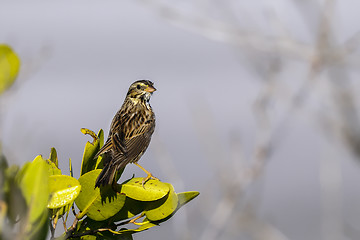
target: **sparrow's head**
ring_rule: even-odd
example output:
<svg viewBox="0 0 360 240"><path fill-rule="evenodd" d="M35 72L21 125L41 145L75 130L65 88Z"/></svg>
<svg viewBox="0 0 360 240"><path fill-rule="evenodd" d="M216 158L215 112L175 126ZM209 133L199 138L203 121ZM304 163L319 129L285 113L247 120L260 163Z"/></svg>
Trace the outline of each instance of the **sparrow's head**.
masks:
<svg viewBox="0 0 360 240"><path fill-rule="evenodd" d="M128 91L127 96L135 100L135 99L138 100L149 101L152 93L157 90L153 87L153 82L152 82L148 80L139 80L131 84L131 85Z"/></svg>

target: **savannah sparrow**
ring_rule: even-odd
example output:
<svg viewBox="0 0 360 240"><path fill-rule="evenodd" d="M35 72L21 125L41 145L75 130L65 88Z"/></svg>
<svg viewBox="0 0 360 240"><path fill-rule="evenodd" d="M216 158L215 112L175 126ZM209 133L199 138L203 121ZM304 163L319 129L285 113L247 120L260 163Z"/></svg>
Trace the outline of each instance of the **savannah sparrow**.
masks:
<svg viewBox="0 0 360 240"><path fill-rule="evenodd" d="M152 93L157 90L153 86L153 82L146 80L139 80L131 84L123 104L119 111L117 112L112 121L107 141L95 156L95 160L98 156L103 155L104 163L104 167L96 181L95 187L97 187L111 184L114 187L116 183L116 175L118 171L123 170L128 163L134 163L147 173L147 177L142 182L143 185L149 178L157 179L149 172L142 167L137 162L146 150L150 142L155 126L155 115L149 103Z"/></svg>

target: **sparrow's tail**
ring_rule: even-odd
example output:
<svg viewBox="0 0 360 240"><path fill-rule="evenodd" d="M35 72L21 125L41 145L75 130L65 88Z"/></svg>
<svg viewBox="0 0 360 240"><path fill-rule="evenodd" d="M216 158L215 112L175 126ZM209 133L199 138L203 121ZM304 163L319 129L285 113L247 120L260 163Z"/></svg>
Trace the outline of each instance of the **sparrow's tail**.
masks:
<svg viewBox="0 0 360 240"><path fill-rule="evenodd" d="M117 170L116 166L113 166L113 164L109 164L111 163L105 165L98 177L95 184L95 188L98 187L107 185L111 185L114 182Z"/></svg>

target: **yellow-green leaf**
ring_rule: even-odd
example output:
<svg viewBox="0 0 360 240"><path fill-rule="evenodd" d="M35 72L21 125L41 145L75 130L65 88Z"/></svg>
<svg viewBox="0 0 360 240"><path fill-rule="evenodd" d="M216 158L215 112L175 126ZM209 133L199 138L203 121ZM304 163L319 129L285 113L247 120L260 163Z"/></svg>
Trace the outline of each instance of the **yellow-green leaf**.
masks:
<svg viewBox="0 0 360 240"><path fill-rule="evenodd" d="M49 156L49 160L54 163L57 168L58 166L58 161L57 152L55 148L51 148L51 151Z"/></svg>
<svg viewBox="0 0 360 240"><path fill-rule="evenodd" d="M118 222L127 219L131 218L143 212L148 202L145 202L132 199L128 197L127 196L123 207L118 213L114 215L111 219L112 222Z"/></svg>
<svg viewBox="0 0 360 240"><path fill-rule="evenodd" d="M3 196L8 199L7 204L7 209L4 209L7 215L7 219L10 223L15 224L20 217L26 216L27 210L27 204L25 200L18 184L17 178L19 171L19 166L13 165L4 170L2 177L6 178L5 179L4 185L1 186L1 191L3 191L1 196Z"/></svg>
<svg viewBox="0 0 360 240"><path fill-rule="evenodd" d="M62 207L72 203L76 198L79 195L81 188L80 184L78 180L72 177L64 175L53 175L49 177L49 189L51 196L47 206L48 208L53 209Z"/></svg>
<svg viewBox="0 0 360 240"><path fill-rule="evenodd" d="M32 231L32 224L35 224L38 219L43 217L44 213L48 214L46 208L49 196L48 183L48 173L46 161L40 154L30 163L25 165L19 176L19 182L20 188L26 201L29 211L29 219L27 228L27 231Z"/></svg>
<svg viewBox="0 0 360 240"><path fill-rule="evenodd" d="M74 176L73 173L73 168L71 158L69 158L69 168L70 176L73 177Z"/></svg>
<svg viewBox="0 0 360 240"><path fill-rule="evenodd" d="M184 205L199 195L200 193L196 191L187 191L189 192L184 192L176 194L178 195L179 204L178 208L182 207Z"/></svg>
<svg viewBox="0 0 360 240"><path fill-rule="evenodd" d="M0 44L0 94L2 93L13 84L18 74L20 67L20 60L16 53L8 46L3 44Z"/></svg>
<svg viewBox="0 0 360 240"><path fill-rule="evenodd" d="M97 163L101 160L100 156L98 160L94 158L96 154L100 149L104 142L104 134L102 129L101 128L97 136L90 130L84 128L80 130L85 134L88 134L92 136L94 140L90 143L91 142L87 142L84 150L81 169L81 175L82 175L90 171L95 169L99 163Z"/></svg>
<svg viewBox="0 0 360 240"><path fill-rule="evenodd" d="M101 169L97 169L84 174L79 179L81 186L81 190L79 195L76 199L75 202L78 207L82 212L79 218L86 214L90 218L94 220L99 221L105 220L111 217L117 213L124 205L126 196L123 194L114 192L111 188L111 186L105 187L100 189L95 187L95 182L97 178L101 171Z"/></svg>
<svg viewBox="0 0 360 240"><path fill-rule="evenodd" d="M48 211L44 211L44 212L39 219L38 218L34 224L32 224L31 228L28 232L23 234L22 238L19 239L27 240L42 239L46 239L47 234L49 229L49 224L48 219L49 221Z"/></svg>
<svg viewBox="0 0 360 240"><path fill-rule="evenodd" d="M161 182L162 181L149 179L144 185L144 188L142 185L143 178L132 178L132 179L125 183L121 185L121 192L125 194L126 194L126 196L136 200L143 201L154 201L162 198L166 196L170 189L169 184Z"/></svg>
<svg viewBox="0 0 360 240"><path fill-rule="evenodd" d="M193 199L199 195L199 192L195 191L191 191L187 192L179 193L177 195L178 200L178 204L176 208L168 217L161 219L157 221L154 222L158 224L165 221L166 221L172 217L180 208Z"/></svg>
<svg viewBox="0 0 360 240"><path fill-rule="evenodd" d="M66 212L65 223L67 220L68 214L70 210L73 203L72 201L70 204L69 202L69 204L59 208L55 208L53 209L49 208L50 216L51 216L53 220L54 218L55 220L56 216L60 217L64 215Z"/></svg>
<svg viewBox="0 0 360 240"><path fill-rule="evenodd" d="M61 171L55 164L55 163L49 160L46 160L47 166L47 168L49 176L54 175L61 175Z"/></svg>
<svg viewBox="0 0 360 240"><path fill-rule="evenodd" d="M145 218L140 226L136 229L125 229L118 231L109 230L111 233L116 234L121 234L128 233L130 234L143 231L155 226L157 226L157 224L151 222L146 218Z"/></svg>
<svg viewBox="0 0 360 240"><path fill-rule="evenodd" d="M178 197L172 185L168 183L170 190L167 196L165 201L160 203L161 204L156 203L159 201L156 201L152 202L146 206L147 210L145 211L144 212L147 218L151 221L157 221L165 218L169 216L177 209L178 203Z"/></svg>

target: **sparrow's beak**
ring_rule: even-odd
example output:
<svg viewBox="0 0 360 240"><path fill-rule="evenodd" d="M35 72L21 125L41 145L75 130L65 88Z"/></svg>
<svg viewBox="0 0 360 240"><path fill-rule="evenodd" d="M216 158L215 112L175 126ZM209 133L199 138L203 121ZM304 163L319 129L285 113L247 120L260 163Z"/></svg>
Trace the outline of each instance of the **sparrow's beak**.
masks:
<svg viewBox="0 0 360 240"><path fill-rule="evenodd" d="M151 93L157 90L155 89L157 88L151 87L153 86L149 86L144 90L147 92Z"/></svg>

